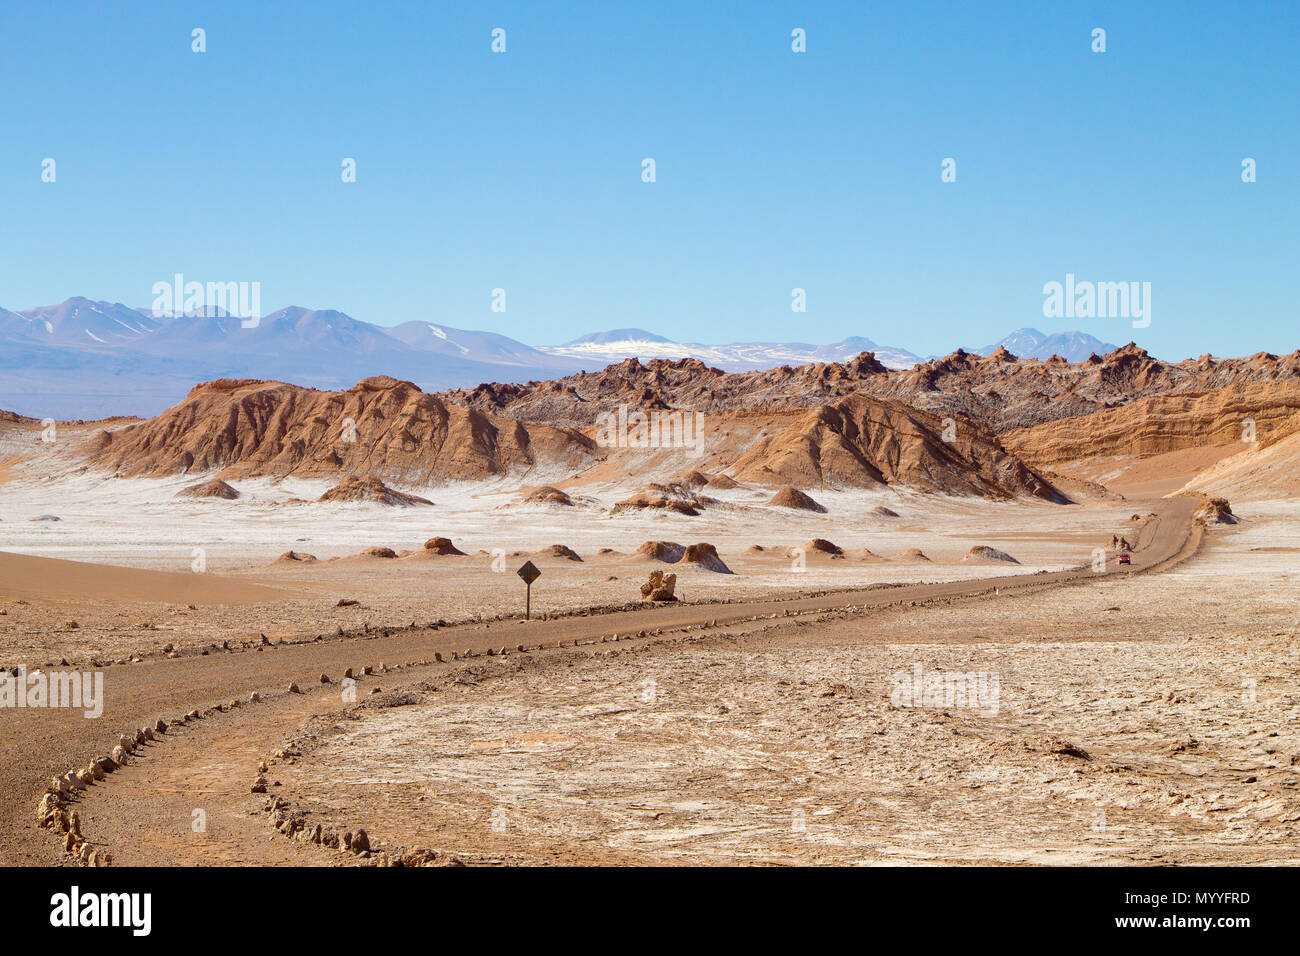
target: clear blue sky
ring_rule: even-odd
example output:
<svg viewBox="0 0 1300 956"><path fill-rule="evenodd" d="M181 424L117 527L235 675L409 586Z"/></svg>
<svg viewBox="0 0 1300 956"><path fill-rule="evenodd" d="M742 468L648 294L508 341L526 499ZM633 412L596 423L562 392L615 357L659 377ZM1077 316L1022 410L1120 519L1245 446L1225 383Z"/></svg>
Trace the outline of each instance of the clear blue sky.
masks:
<svg viewBox="0 0 1300 956"><path fill-rule="evenodd" d="M1112 342L1136 341L1164 357L1291 350L1300 344L1296 288L1300 264L1300 5L1293 3L778 3L744 2L566 3L94 2L5 4L0 32L0 305L19 310L79 295L149 306L151 285L179 271L198 281L260 281L264 313L288 304L337 309L382 325L417 318L501 332L538 345L599 329L634 325L690 341L779 340L831 342L855 333L924 354L993 341L1016 327L1080 328ZM1088 280L1152 282L1152 326L1136 331L1124 319L1045 321L1041 286L1070 272ZM790 312L790 289L807 289L808 313ZM358 183L340 182L342 158L358 160ZM489 311L492 288L507 289L508 312ZM1255 157L1259 182L1242 184L1240 162ZM492 28L507 29L507 53L490 52ZM1107 29L1107 53L1090 52L1092 28ZM191 53L191 28L207 30L207 53ZM957 159L957 183L939 182L944 157ZM790 52L792 28L807 30L807 53ZM57 183L40 182L42 158L57 160ZM642 158L657 160L657 183L641 182Z"/></svg>

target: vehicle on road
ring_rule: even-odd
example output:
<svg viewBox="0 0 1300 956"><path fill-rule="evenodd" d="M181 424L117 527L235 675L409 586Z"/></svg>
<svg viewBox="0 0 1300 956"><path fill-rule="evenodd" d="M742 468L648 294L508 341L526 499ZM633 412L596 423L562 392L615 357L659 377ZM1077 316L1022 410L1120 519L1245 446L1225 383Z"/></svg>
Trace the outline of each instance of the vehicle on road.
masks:
<svg viewBox="0 0 1300 956"><path fill-rule="evenodd" d="M1118 560L1119 564L1127 565L1131 564L1131 560L1130 555L1126 553L1119 554Z"/></svg>

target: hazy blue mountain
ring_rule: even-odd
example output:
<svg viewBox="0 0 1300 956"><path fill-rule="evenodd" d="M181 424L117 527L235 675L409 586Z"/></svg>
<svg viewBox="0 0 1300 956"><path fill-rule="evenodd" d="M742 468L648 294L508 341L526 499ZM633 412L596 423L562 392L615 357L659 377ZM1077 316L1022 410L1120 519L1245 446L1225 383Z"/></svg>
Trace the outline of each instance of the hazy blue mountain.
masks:
<svg viewBox="0 0 1300 956"><path fill-rule="evenodd" d="M151 415L180 400L195 383L222 377L273 379L324 389L345 388L370 375L390 375L433 390L491 382L514 382L558 378L580 370L596 371L627 358L694 358L731 372L821 362L844 362L867 350L888 368L909 368L920 360L913 353L856 335L831 344L747 342L716 345L677 342L643 329L628 328L594 332L562 345L533 347L498 333L466 330L420 319L385 328L336 311L291 306L270 313L248 328L241 319L226 314L163 316L123 305L75 297L56 305L15 312L0 308L0 407L36 417L91 418L122 414ZM1002 345L1019 356L1046 358L1057 352L1074 362L1115 347L1082 332L1045 333L1023 328L991 346L976 350L985 355Z"/></svg>
<svg viewBox="0 0 1300 956"><path fill-rule="evenodd" d="M410 321L384 330L392 337L415 349L476 361L529 368L567 368L566 374L577 369L577 363L564 361L506 336L490 332L463 330L427 321Z"/></svg>
<svg viewBox="0 0 1300 956"><path fill-rule="evenodd" d="M1019 357L1045 360L1057 354L1071 362L1086 360L1091 353L1102 355L1114 350L1118 346L1103 341L1087 333L1076 331L1061 332L1048 335L1034 328L1023 328L1015 331L994 344L970 350L982 355L988 355L1002 347Z"/></svg>
<svg viewBox="0 0 1300 956"><path fill-rule="evenodd" d="M726 371L736 372L821 362L844 362L864 351L873 351L884 366L895 368L909 368L919 361L918 357L903 349L879 345L864 337L851 337L830 345L818 346L805 343L780 343L762 342L715 345L674 342L664 337L636 329L623 329L590 334L560 346L539 346L538 350L558 358L574 360L590 371L633 357L643 360L658 358L673 359L690 357Z"/></svg>
<svg viewBox="0 0 1300 956"><path fill-rule="evenodd" d="M96 302L80 297L73 297L60 304L27 310L16 314L27 324L20 332L20 338L33 344L84 347L89 348L128 345L144 340L161 326L161 321L120 303Z"/></svg>
<svg viewBox="0 0 1300 956"><path fill-rule="evenodd" d="M637 328L627 328L589 333L564 344L570 346L588 344L603 344L628 341L657 342L665 343L672 341L667 338Z"/></svg>

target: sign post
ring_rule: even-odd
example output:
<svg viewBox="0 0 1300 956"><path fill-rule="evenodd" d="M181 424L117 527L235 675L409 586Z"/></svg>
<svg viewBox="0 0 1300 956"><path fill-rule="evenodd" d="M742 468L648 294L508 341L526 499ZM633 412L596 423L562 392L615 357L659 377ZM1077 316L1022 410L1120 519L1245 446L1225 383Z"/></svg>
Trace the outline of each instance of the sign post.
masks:
<svg viewBox="0 0 1300 956"><path fill-rule="evenodd" d="M517 570L518 576L525 582L527 587L526 608L526 619L531 619L531 585L541 574L540 570L529 560Z"/></svg>

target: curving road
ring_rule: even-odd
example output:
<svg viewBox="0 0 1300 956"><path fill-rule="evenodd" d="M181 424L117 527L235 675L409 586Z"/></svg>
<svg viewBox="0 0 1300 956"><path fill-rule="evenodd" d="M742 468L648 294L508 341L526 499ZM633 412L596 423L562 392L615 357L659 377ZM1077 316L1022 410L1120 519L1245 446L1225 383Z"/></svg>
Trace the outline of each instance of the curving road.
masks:
<svg viewBox="0 0 1300 956"><path fill-rule="evenodd" d="M1175 498L1159 502L1157 517L1141 527L1130 567L1110 560L1104 573L1084 567L1058 572L942 583L830 592L811 597L730 603L677 604L582 617L398 631L386 636L332 639L309 644L283 645L267 650L167 659L109 668L105 671L105 712L101 719L85 719L80 711L11 709L0 711L5 726L0 738L0 865L56 864L67 861L53 836L35 826L35 806L51 775L85 765L91 757L108 751L119 733L162 718L169 721L192 708L200 709L253 692L281 692L292 681L312 685L323 671L337 677L343 669L382 661L390 665L428 661L434 654L523 644L532 649L651 629L667 631L713 622L722 625L784 613L807 613L847 607L869 609L904 603L973 597L995 590L1011 595L1094 580L1105 575L1161 571L1196 553L1203 529L1192 519L1200 498Z"/></svg>

